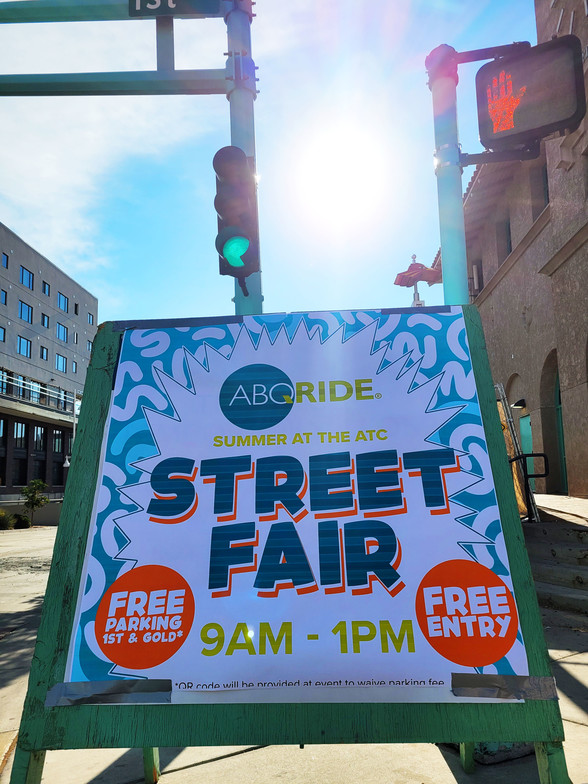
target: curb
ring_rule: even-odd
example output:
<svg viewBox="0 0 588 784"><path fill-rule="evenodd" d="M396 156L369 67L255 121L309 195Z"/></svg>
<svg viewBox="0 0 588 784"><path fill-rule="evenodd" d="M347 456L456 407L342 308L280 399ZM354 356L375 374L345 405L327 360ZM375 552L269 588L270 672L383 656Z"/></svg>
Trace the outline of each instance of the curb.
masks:
<svg viewBox="0 0 588 784"><path fill-rule="evenodd" d="M0 774L2 773L15 748L18 736L18 732L15 730L9 730L11 731L0 732Z"/></svg>

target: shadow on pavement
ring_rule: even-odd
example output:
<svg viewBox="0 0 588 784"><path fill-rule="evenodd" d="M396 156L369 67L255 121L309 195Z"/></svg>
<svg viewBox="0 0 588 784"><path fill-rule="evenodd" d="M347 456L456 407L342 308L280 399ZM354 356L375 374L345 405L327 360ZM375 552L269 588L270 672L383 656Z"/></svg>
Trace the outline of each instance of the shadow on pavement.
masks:
<svg viewBox="0 0 588 784"><path fill-rule="evenodd" d="M40 594L26 601L27 609L10 613L4 612L0 614L0 689L4 688L17 678L28 673L33 652L43 604L44 595Z"/></svg>
<svg viewBox="0 0 588 784"><path fill-rule="evenodd" d="M142 749L130 749L123 754L113 763L91 780L87 784L144 784ZM261 749L266 746L255 746L200 760L187 765L172 767L172 763L184 751L184 747L160 748L160 766L162 773L169 774L202 766Z"/></svg>

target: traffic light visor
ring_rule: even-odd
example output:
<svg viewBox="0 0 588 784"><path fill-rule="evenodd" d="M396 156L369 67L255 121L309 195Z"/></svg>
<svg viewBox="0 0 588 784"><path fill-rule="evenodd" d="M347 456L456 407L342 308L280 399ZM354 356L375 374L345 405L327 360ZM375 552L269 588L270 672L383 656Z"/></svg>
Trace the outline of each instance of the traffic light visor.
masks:
<svg viewBox="0 0 588 784"><path fill-rule="evenodd" d="M528 49L521 54L500 58L484 65L476 74L476 87L480 140L484 147L491 150L519 149L557 131L575 130L583 118L586 108L583 74L581 43L576 36L568 35Z"/></svg>
<svg viewBox="0 0 588 784"><path fill-rule="evenodd" d="M213 167L218 179L222 182L237 182L248 178L249 174L247 158L245 153L241 148L234 146L226 146L217 151L213 159Z"/></svg>

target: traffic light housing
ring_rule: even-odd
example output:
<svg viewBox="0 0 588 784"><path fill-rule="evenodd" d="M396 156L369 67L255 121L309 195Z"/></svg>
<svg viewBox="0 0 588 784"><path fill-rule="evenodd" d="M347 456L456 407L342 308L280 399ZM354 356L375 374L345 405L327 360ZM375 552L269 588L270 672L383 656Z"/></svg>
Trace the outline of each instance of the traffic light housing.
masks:
<svg viewBox="0 0 588 784"><path fill-rule="evenodd" d="M221 275L227 275L237 278L244 294L248 294L245 282L246 277L259 270L259 243L256 184L253 159L248 157L240 147L228 146L220 149L214 156L213 167L216 174L216 187L215 208L218 215L218 231L215 243L219 256L219 271Z"/></svg>
<svg viewBox="0 0 588 784"><path fill-rule="evenodd" d="M516 55L501 57L483 66L476 75L476 90L480 141L485 148L494 151L523 149L558 131L573 131L578 127L586 111L581 42L576 36L566 35L528 49Z"/></svg>

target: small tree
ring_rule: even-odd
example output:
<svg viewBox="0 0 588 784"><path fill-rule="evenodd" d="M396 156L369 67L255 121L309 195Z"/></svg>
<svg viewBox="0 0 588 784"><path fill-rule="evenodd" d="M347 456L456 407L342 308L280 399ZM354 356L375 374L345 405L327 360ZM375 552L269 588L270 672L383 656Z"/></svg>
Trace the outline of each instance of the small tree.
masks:
<svg viewBox="0 0 588 784"><path fill-rule="evenodd" d="M42 507L49 502L49 498L42 493L48 486L42 479L32 479L29 483L21 492L21 494L25 499L24 505L26 509L30 511L31 525L33 524L34 511Z"/></svg>

